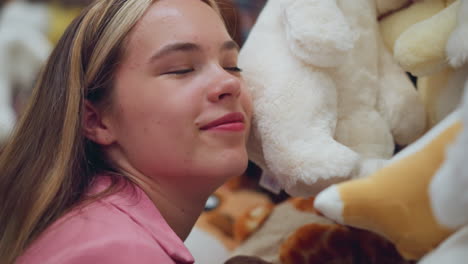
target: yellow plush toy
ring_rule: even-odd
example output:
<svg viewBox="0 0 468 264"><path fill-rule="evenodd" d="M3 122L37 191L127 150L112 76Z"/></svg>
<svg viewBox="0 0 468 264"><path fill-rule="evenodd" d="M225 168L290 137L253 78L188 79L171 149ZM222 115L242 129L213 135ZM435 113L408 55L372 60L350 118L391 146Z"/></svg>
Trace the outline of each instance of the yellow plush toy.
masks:
<svg viewBox="0 0 468 264"><path fill-rule="evenodd" d="M466 151L468 147L468 91L467 75L465 77L465 93L463 105L438 124L419 140L405 149L393 158L389 164L369 177L331 186L319 194L315 201L315 207L327 216L343 224L361 228L381 234L395 244L400 253L408 259L419 259L431 252L429 256L424 257L421 263L465 263L468 258L468 197L465 192L468 187L468 164L466 160ZM461 63L467 61L468 45L460 39L466 30L467 23L462 22L458 24L466 29L458 28L450 38L451 48L448 53L452 63L456 62ZM464 10L468 7L465 1ZM452 44L458 40L458 45Z"/></svg>
<svg viewBox="0 0 468 264"><path fill-rule="evenodd" d="M418 77L418 90L427 112L428 127L432 127L454 110L461 97L463 85L463 76L468 73L468 68L460 68L455 64L449 65L445 50L449 36L454 30L457 23L457 13L460 9L461 0L425 0L423 1L414 1L410 4L402 7L394 6L399 9L381 18L380 23L380 29L386 45L393 53L396 60L405 70Z"/></svg>

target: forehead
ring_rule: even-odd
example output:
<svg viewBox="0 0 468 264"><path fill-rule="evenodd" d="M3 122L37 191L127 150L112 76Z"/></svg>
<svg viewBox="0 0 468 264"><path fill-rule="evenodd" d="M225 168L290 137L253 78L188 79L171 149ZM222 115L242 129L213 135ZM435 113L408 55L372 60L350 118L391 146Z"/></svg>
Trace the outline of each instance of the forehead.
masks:
<svg viewBox="0 0 468 264"><path fill-rule="evenodd" d="M207 4L200 0L160 0L153 3L142 18L137 23L128 36L130 45L135 45L140 48L144 48L149 45L154 49L165 44L176 42L204 42L221 43L230 38L219 15Z"/></svg>

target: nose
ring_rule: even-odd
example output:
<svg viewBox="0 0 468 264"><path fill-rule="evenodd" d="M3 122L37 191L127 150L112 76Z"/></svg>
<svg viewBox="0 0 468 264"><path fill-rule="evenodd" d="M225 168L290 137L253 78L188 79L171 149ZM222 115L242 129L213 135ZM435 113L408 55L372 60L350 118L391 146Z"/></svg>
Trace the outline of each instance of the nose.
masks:
<svg viewBox="0 0 468 264"><path fill-rule="evenodd" d="M228 99L235 99L239 97L241 93L241 85L242 85L240 77L232 75L231 73L227 72L223 69L222 73L218 73L216 78L212 84L208 94L208 100L212 102L217 102Z"/></svg>

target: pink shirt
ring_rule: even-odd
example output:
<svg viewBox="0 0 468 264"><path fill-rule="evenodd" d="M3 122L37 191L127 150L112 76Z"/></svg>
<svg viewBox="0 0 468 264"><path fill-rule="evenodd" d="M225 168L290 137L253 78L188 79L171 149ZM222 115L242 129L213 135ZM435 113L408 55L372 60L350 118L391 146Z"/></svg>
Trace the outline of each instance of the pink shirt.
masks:
<svg viewBox="0 0 468 264"><path fill-rule="evenodd" d="M179 238L168 225L147 195L138 186L128 186L116 193L89 204L80 209L75 209L57 221L48 228L17 261L18 264L35 264L39 263L52 264L66 264L109 263L116 264L137 263L141 264L172 263L194 263L193 257ZM91 193L95 193L104 190L109 184L105 177L101 177L93 187Z"/></svg>

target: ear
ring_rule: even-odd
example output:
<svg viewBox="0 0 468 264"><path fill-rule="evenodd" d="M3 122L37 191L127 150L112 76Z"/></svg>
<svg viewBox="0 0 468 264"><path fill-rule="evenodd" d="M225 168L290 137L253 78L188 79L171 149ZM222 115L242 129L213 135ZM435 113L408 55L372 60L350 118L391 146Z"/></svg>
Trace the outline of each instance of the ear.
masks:
<svg viewBox="0 0 468 264"><path fill-rule="evenodd" d="M115 138L112 127L109 123L108 120L103 117L103 112L98 109L90 102L86 99L84 113L82 123L83 121L83 129L85 137L96 143L100 145L108 146L115 142Z"/></svg>

